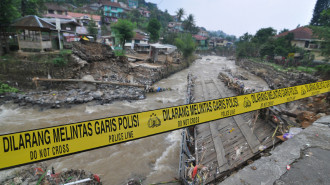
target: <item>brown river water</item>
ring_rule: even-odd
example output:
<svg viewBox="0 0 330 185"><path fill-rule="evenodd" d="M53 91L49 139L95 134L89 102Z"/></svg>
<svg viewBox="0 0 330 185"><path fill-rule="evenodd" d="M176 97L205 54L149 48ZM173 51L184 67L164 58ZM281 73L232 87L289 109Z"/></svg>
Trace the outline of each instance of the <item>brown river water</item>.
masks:
<svg viewBox="0 0 330 185"><path fill-rule="evenodd" d="M137 101L120 101L105 105L84 104L75 106L69 109L64 108L60 109L52 109L41 111L36 108L23 108L13 104L8 104L0 106L0 134L4 134L9 133L52 126L119 115L144 111L184 104L186 96L186 90L187 76L189 72L197 76L203 76L203 78L217 78L219 72L225 69L230 69L237 70L234 61L230 61L223 57L210 56L206 56L201 59L196 60L190 67L156 83L154 86L175 89L172 91L167 91L158 93L148 94L146 99ZM51 160L45 161L48 166L53 166L57 172L67 169L83 169L91 172L100 175L103 184L118 185L125 184L129 178L141 178L143 184L148 184L166 181L170 181L178 177L179 155L181 135L181 130L171 132L125 143L68 156ZM0 172L0 179L5 176L14 170L8 170Z"/></svg>

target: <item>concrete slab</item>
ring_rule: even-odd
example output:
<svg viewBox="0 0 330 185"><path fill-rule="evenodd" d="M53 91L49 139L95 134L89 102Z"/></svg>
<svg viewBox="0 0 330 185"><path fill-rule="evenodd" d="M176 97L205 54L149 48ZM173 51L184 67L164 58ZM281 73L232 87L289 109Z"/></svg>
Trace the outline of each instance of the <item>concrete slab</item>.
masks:
<svg viewBox="0 0 330 185"><path fill-rule="evenodd" d="M324 150L330 150L330 129L328 125L320 124L317 120L316 123L302 131L302 132L275 148L271 153L272 155L267 157L263 157L226 179L218 184L225 185L239 185L243 184L245 185L249 184L254 185L273 185L275 182L281 184L281 180L286 184L281 178L283 179L287 177L281 176L288 172L287 168L286 170L287 165L291 165L291 170L295 171L295 168L297 168L294 163L295 162L302 158L306 149L316 148ZM316 167L313 169L318 171L316 172L323 175L318 176L318 182L328 182L329 184L329 179L324 177L328 176L328 171L325 169L317 169ZM290 173L287 178L290 178L290 176L297 179L299 174L295 173ZM307 177L313 179L313 173L306 173ZM313 156L318 160L326 158L327 157ZM330 120L330 116L327 118L322 118L322 120ZM320 155L327 155L330 153L324 152ZM317 163L311 162L311 165L316 165ZM305 169L309 168L307 165ZM287 180L288 184L291 183ZM324 164L330 164L328 162ZM308 184L314 184L313 182Z"/></svg>

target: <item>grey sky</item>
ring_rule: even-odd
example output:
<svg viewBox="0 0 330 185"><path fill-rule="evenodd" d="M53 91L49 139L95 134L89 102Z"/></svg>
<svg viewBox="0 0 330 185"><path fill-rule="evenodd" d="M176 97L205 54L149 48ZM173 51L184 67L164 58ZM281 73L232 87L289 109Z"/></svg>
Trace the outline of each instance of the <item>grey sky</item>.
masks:
<svg viewBox="0 0 330 185"><path fill-rule="evenodd" d="M209 30L221 30L229 34L240 36L247 32L254 34L259 28L272 27L280 32L283 28L292 29L296 28L299 23L302 26L308 24L311 20L316 0L145 0L148 2L156 3L161 10L167 9L170 14L174 15L178 8L184 8L187 14L193 14L195 17L197 25L204 27Z"/></svg>

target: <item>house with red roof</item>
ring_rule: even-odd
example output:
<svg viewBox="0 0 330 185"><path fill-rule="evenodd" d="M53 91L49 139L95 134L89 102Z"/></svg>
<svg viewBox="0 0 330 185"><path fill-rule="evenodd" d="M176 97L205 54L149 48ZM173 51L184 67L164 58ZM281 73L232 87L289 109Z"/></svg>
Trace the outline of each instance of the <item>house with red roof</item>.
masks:
<svg viewBox="0 0 330 185"><path fill-rule="evenodd" d="M291 45L310 51L315 55L315 59L318 60L322 60L325 58L321 56L320 49L322 42L323 41L317 38L317 37L309 27L300 27L290 31L284 32L275 36L276 37L278 38L281 37L288 35L290 33L292 33L294 37L292 41L291 40Z"/></svg>
<svg viewBox="0 0 330 185"><path fill-rule="evenodd" d="M101 23L101 16L92 14L82 13L68 12L68 17L69 17L76 20L77 22L83 26L87 26L89 22L89 21L93 20L98 26L100 29Z"/></svg>
<svg viewBox="0 0 330 185"><path fill-rule="evenodd" d="M208 48L208 44L209 46L208 41L208 37L206 37L199 35L193 35L193 37L195 41L197 46L197 50L207 50Z"/></svg>

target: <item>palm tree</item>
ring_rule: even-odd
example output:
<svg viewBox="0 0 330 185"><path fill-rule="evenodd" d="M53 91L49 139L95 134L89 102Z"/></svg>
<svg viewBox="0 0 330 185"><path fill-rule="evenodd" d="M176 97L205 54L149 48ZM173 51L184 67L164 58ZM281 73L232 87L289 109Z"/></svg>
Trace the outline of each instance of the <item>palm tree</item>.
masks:
<svg viewBox="0 0 330 185"><path fill-rule="evenodd" d="M190 14L189 15L185 21L184 20L183 26L186 31L192 32L194 27L195 27L195 20L194 15Z"/></svg>
<svg viewBox="0 0 330 185"><path fill-rule="evenodd" d="M177 13L176 11L177 17L179 22L181 22L181 20L185 14L185 12L183 8L179 8L181 9L178 9Z"/></svg>

